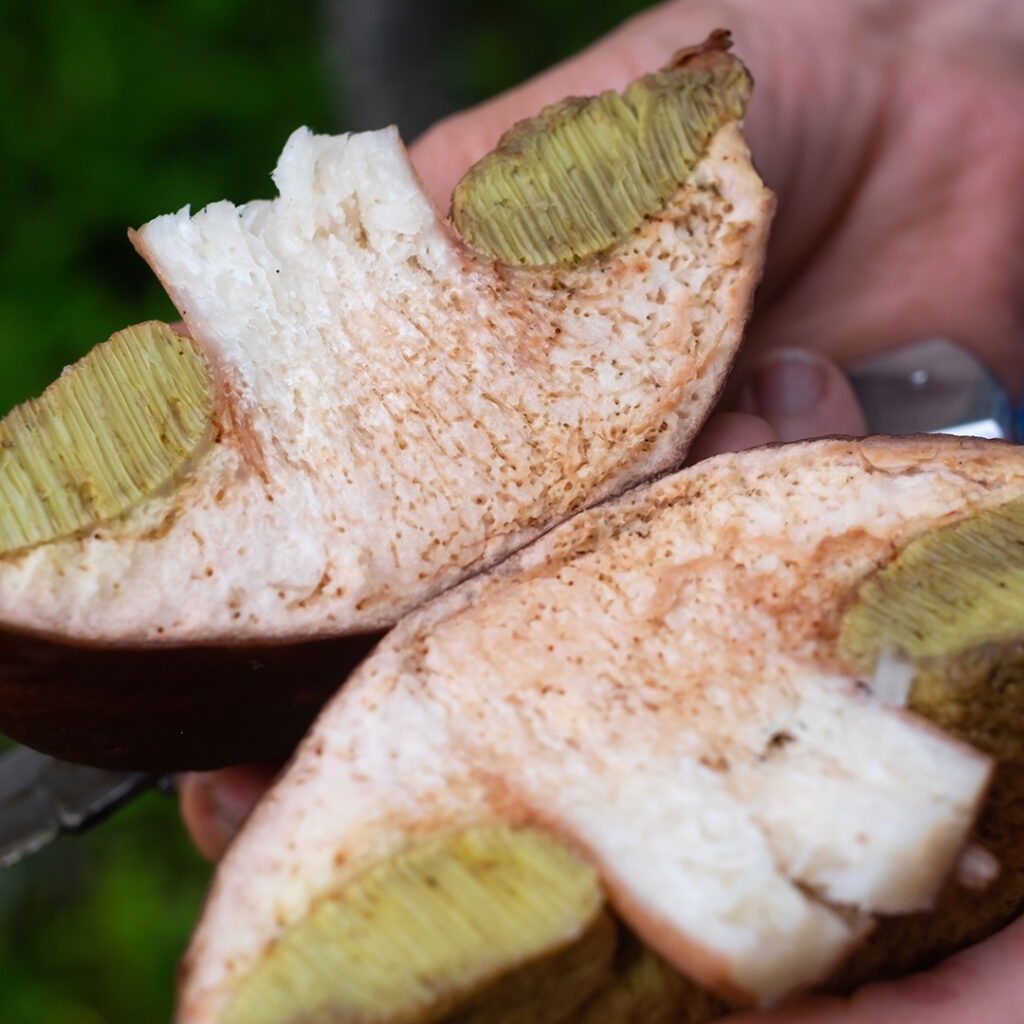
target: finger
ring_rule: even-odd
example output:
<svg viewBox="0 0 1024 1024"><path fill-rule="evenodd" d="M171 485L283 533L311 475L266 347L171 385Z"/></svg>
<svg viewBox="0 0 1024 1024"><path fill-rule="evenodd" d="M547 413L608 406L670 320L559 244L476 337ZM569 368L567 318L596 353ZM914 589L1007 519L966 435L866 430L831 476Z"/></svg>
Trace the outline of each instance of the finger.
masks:
<svg viewBox="0 0 1024 1024"><path fill-rule="evenodd" d="M778 434L766 420L746 413L726 411L713 415L692 444L686 463L691 464L720 453L743 450L779 440Z"/></svg>
<svg viewBox="0 0 1024 1024"><path fill-rule="evenodd" d="M179 787L181 812L186 828L200 853L209 860L215 862L219 859L273 779L274 771L267 766L246 765L186 775Z"/></svg>
<svg viewBox="0 0 1024 1024"><path fill-rule="evenodd" d="M1019 1024L1024 1000L1024 921L1023 917L992 938L949 959L933 970L895 981L866 986L847 999L821 997L804 1000L792 1006L762 1014L746 1013L726 1018L721 1024L968 1024Z"/></svg>
<svg viewBox="0 0 1024 1024"><path fill-rule="evenodd" d="M971 4L959 0L917 0L910 7L910 15L918 20L915 43L943 43L952 55L962 51L966 45L980 46L993 56L1008 58L1019 66L1024 55L1021 45L1024 41L1024 6L1017 0L975 0ZM892 0L867 0L882 18L891 17Z"/></svg>
<svg viewBox="0 0 1024 1024"><path fill-rule="evenodd" d="M752 364L738 382L735 403L738 410L761 418L768 422L782 442L832 435L862 435L867 432L864 417L848 379L834 363L809 351L793 349L769 351Z"/></svg>

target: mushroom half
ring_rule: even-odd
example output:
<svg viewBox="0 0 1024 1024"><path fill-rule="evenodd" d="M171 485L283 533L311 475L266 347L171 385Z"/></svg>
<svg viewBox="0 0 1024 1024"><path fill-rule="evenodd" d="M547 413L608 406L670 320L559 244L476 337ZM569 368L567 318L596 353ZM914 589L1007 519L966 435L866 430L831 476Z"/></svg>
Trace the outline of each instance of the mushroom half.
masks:
<svg viewBox="0 0 1024 1024"><path fill-rule="evenodd" d="M400 622L333 699L223 861L185 964L179 1024L345 1022L705 1020L732 1005L769 1004L814 985L839 986L918 967L1000 926L1024 904L1024 859L1018 839L1024 764L1024 451L1002 443L930 437L819 441L718 456L576 516L499 566L449 591ZM909 689L892 686L892 661L909 669ZM521 1017L506 1008L507 991L525 991Z"/></svg>
<svg viewBox="0 0 1024 1024"><path fill-rule="evenodd" d="M366 647L337 639L384 630L421 602L500 560L569 515L680 463L723 384L739 342L760 273L773 200L754 171L739 128L751 81L720 33L622 92L563 102L511 130L457 187L449 222L430 203L394 130L326 138L301 128L287 143L274 175L279 197L238 207L227 202L157 218L131 235L179 308L190 338L154 323L123 331L66 372L45 394L0 422L0 730L47 751L93 763L139 767L196 767L281 754Z"/></svg>

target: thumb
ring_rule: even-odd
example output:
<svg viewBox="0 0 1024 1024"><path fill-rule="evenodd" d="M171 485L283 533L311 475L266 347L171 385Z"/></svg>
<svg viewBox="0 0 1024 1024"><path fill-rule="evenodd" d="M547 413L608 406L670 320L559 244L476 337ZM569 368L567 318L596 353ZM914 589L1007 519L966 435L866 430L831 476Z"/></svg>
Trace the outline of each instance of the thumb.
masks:
<svg viewBox="0 0 1024 1024"><path fill-rule="evenodd" d="M263 794L269 788L274 776L274 770L268 766L246 765L205 772L185 774L180 784L180 810L187 830L200 853L211 861L218 861L227 847Z"/></svg>
<svg viewBox="0 0 1024 1024"><path fill-rule="evenodd" d="M744 377L737 382L735 406L738 411L760 417L768 422L783 442L830 435L863 435L866 431L865 419L849 381L834 363L812 352L798 349L782 349L767 352L748 368Z"/></svg>

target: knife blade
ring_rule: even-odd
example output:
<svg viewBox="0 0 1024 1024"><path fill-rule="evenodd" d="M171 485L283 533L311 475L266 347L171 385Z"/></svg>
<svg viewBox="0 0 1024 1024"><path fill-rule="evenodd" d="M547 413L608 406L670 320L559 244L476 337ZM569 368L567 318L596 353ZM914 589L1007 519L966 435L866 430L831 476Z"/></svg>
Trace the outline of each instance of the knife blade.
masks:
<svg viewBox="0 0 1024 1024"><path fill-rule="evenodd" d="M144 791L168 781L152 774L116 772L60 761L25 747L17 747L0 756L0 868L8 867L42 848L62 834L76 834L98 824L120 807Z"/></svg>
<svg viewBox="0 0 1024 1024"><path fill-rule="evenodd" d="M847 376L859 400L870 434L948 433L965 436L1019 440L1019 420L1015 421L1012 401L1006 389L993 371L966 349L948 339L938 337L925 339L866 360L847 369Z"/></svg>

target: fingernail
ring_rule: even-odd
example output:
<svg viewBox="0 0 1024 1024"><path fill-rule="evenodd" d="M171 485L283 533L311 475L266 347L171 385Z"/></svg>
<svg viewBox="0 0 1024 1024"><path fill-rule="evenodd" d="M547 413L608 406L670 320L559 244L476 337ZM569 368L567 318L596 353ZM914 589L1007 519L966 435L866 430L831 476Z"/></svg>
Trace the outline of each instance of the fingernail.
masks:
<svg viewBox="0 0 1024 1024"><path fill-rule="evenodd" d="M267 782L250 768L228 768L212 773L207 780L207 793L211 808L218 821L234 833L247 818L267 786Z"/></svg>
<svg viewBox="0 0 1024 1024"><path fill-rule="evenodd" d="M823 399L827 384L826 368L813 355L800 351L780 350L769 355L748 377L741 390L738 403L740 410L762 417L771 422L778 417L803 416L813 412Z"/></svg>
<svg viewBox="0 0 1024 1024"><path fill-rule="evenodd" d="M212 808L219 822L232 833L238 829L248 815L251 805L239 794L230 788L221 785L210 787L210 796Z"/></svg>

